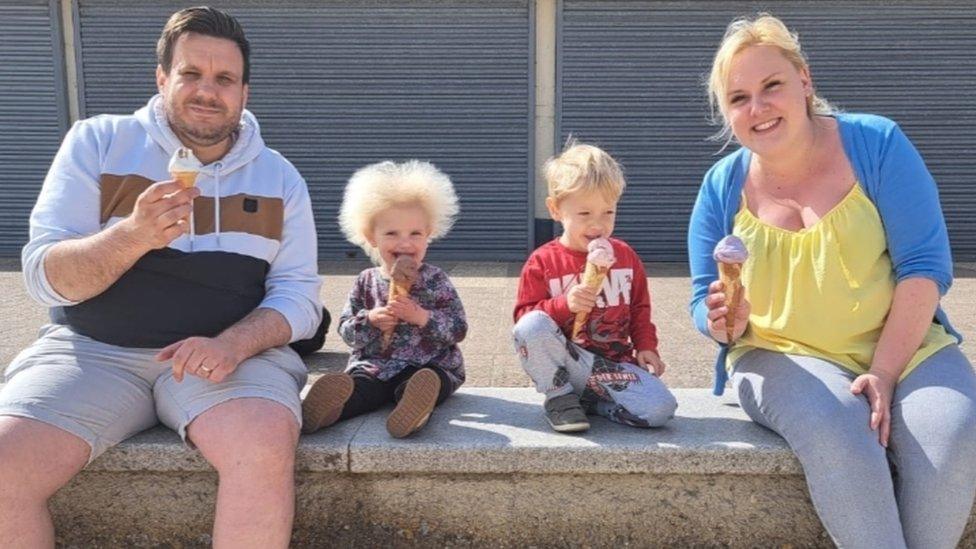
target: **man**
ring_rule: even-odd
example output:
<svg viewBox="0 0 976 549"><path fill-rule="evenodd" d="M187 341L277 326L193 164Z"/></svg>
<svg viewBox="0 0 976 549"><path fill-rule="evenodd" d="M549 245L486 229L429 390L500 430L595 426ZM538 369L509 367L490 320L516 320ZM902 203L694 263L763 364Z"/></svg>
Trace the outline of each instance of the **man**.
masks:
<svg viewBox="0 0 976 549"><path fill-rule="evenodd" d="M215 547L285 547L289 542L294 506L293 465L301 418L299 392L306 380L305 366L287 344L313 336L322 319L313 217L305 183L292 165L263 144L255 118L244 109L248 97L249 45L237 20L211 8L189 8L171 16L158 43L157 95L132 116L101 116L79 122L70 130L50 169L31 217L30 240L23 250L23 270L30 295L52 309L53 323L9 365L0 399L0 546L54 546L54 534L46 500L89 462L112 445L161 421L198 448L220 475L213 538ZM180 146L189 148L203 165L194 188L183 189L167 172L169 159Z"/></svg>

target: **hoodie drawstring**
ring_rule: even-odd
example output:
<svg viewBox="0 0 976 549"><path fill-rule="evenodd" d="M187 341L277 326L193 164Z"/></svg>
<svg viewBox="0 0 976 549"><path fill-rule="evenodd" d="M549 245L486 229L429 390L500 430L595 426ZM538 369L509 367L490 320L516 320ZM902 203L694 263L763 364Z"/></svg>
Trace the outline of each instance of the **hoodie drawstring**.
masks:
<svg viewBox="0 0 976 549"><path fill-rule="evenodd" d="M214 199L215 207L215 227L216 243L219 250L220 247L221 226L220 215L220 205L221 201L220 184L220 171L222 167L222 163L218 162L215 166L214 176L215 180L215 195Z"/></svg>

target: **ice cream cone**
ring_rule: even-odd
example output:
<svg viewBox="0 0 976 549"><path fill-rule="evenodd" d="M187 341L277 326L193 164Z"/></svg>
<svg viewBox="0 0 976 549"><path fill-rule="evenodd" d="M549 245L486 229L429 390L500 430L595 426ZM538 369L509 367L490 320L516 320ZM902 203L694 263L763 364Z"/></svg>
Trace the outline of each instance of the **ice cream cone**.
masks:
<svg viewBox="0 0 976 549"><path fill-rule="evenodd" d="M743 291L741 280L741 263L723 263L718 263L720 279L724 286L724 290L726 297L726 304L728 308L725 319L726 323L726 329L727 343L732 343L735 325L735 318L736 312L741 303Z"/></svg>
<svg viewBox="0 0 976 549"><path fill-rule="evenodd" d="M184 189L192 188L195 184L196 179L199 172L195 171L179 171L177 172L172 172L171 175L180 185Z"/></svg>
<svg viewBox="0 0 976 549"><path fill-rule="evenodd" d="M409 296L412 287L419 277L419 265L415 260L408 256L401 256L396 259L390 270L390 287L388 299L388 303L392 302L395 298L402 296ZM382 332L381 346L381 350L386 351L392 340L396 326L395 325L389 329Z"/></svg>
<svg viewBox="0 0 976 549"><path fill-rule="evenodd" d="M396 297L401 296L409 295L410 289L410 285L392 283L391 281L388 303L394 300ZM381 348L385 351L390 345L395 328L395 326L387 330L384 330L382 334L382 344Z"/></svg>
<svg viewBox="0 0 976 549"><path fill-rule="evenodd" d="M179 147L173 154L170 159L168 166L168 170L174 180L176 180L182 189L188 189L193 187L199 172L203 166L201 162L197 159L192 150L184 147ZM195 229L194 215L192 209L189 217L190 231L189 235L191 252L193 248Z"/></svg>
<svg viewBox="0 0 976 549"><path fill-rule="evenodd" d="M606 238L601 238L592 239L587 246L587 261L581 284L591 290L598 293L616 259L612 243ZM588 317L588 313L577 313L574 319L574 325L571 335L572 341L577 339Z"/></svg>
<svg viewBox="0 0 976 549"><path fill-rule="evenodd" d="M581 284L594 291L598 292L606 279L609 272L609 267L602 267L588 261ZM573 340L577 339L588 317L588 313L577 313L574 320L572 335Z"/></svg>
<svg viewBox="0 0 976 549"><path fill-rule="evenodd" d="M175 151L170 159L168 166L168 170L173 178L178 181L181 187L185 189L193 187L199 172L203 167L202 163L197 159L192 150L184 147L180 147Z"/></svg>
<svg viewBox="0 0 976 549"><path fill-rule="evenodd" d="M743 288L741 280L742 265L749 259L749 253L743 241L734 235L727 235L717 243L713 252L713 258L716 260L719 272L719 277L724 286L724 290L728 311L725 318L726 322L726 343L730 344L734 341L735 321L736 312L743 300Z"/></svg>

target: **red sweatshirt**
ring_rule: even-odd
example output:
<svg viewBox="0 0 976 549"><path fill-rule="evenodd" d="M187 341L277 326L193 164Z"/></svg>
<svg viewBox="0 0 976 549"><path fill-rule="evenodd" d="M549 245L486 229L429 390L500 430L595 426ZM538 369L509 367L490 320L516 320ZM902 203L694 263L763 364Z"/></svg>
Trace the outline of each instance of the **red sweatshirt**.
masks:
<svg viewBox="0 0 976 549"><path fill-rule="evenodd" d="M651 304L646 275L641 260L630 246L620 240L610 238L617 259L604 282L595 307L589 315L581 335L583 348L614 361L635 363L634 351L650 350L656 352L658 341L655 327L651 320ZM527 311L538 310L545 312L560 326L566 337L570 339L575 316L569 309L566 295L571 288L580 282L581 275L585 269L587 253L571 250L559 242L558 238L535 249L521 271L514 315L516 323Z"/></svg>

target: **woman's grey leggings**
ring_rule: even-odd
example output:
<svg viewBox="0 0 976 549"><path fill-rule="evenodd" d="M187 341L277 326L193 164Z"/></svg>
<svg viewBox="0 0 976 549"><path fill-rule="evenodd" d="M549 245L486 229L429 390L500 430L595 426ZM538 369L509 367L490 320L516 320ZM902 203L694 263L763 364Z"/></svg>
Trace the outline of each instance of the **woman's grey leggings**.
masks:
<svg viewBox="0 0 976 549"><path fill-rule="evenodd" d="M950 345L925 361L897 386L892 402L891 433L887 450L879 444L877 432L869 429L870 408L866 397L852 394L849 387L855 376L829 361L761 350L752 350L737 361L731 378L743 409L754 421L780 434L789 444L802 464L814 506L828 533L840 548L954 548L962 535L976 495L976 373L957 345Z"/></svg>

